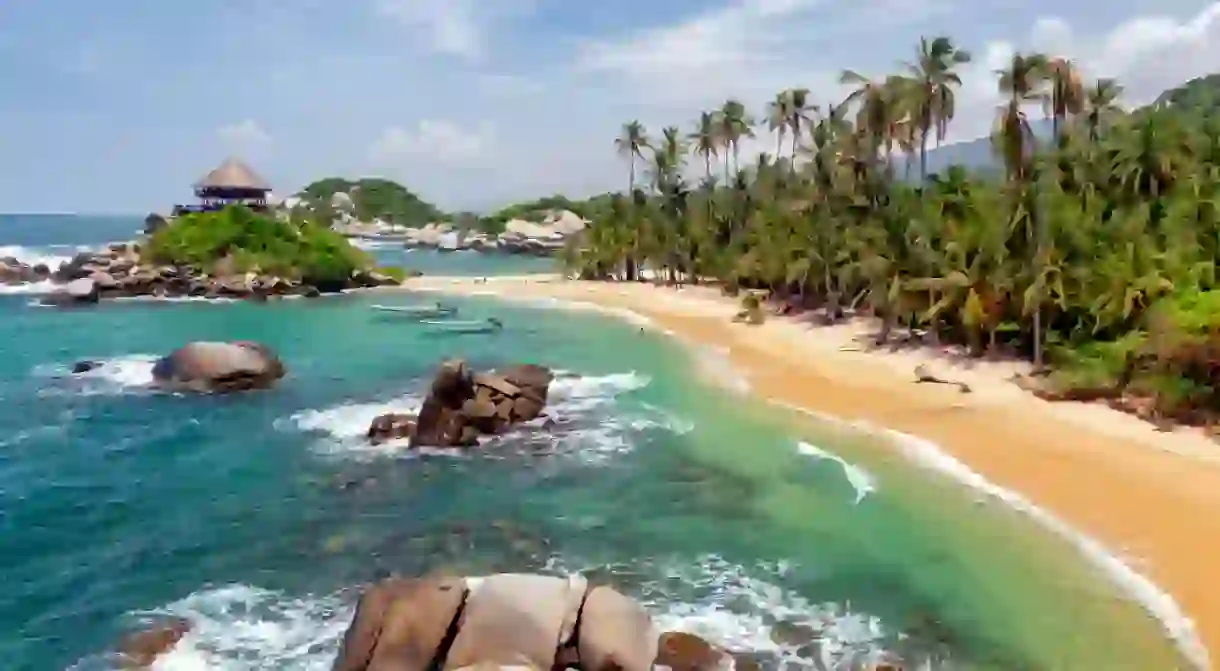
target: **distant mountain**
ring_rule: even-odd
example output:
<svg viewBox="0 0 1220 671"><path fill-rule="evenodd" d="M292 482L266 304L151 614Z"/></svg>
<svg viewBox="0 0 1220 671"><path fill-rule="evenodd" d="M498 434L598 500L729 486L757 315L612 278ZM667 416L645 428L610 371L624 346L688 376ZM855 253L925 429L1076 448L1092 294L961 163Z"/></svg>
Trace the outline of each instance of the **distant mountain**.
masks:
<svg viewBox="0 0 1220 671"><path fill-rule="evenodd" d="M1220 74L1212 74L1206 76L1193 79L1177 87L1165 91L1152 103L1141 110L1151 109L1155 110L1164 109L1188 111L1203 111L1210 114L1220 108Z"/></svg>
<svg viewBox="0 0 1220 671"><path fill-rule="evenodd" d="M928 174L943 172L953 165L959 165L976 172L989 173L1002 170L1002 164L994 154L991 138L987 136L970 140L946 145L927 151L927 168ZM1049 140L1052 135L1052 123L1048 120L1031 120L1031 128L1036 139L1042 141ZM911 163L909 173L913 181L917 181L919 176L919 157L917 153L904 160L900 159L895 166L898 175L905 174L907 162Z"/></svg>

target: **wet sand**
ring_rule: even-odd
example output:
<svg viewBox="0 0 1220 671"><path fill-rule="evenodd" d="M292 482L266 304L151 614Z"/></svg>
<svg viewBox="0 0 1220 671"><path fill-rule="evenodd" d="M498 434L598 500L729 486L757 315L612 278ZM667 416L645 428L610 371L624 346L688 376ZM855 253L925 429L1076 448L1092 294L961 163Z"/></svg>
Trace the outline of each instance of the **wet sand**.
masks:
<svg viewBox="0 0 1220 671"><path fill-rule="evenodd" d="M1025 369L1020 362L970 362L952 358L929 347L879 350L861 344L876 327L865 319L831 327L809 325L787 317L771 317L761 327L731 323L739 302L707 287L668 288L639 283L606 283L563 280L556 276L517 276L485 279L425 277L411 280L406 289L495 295L522 300L555 299L629 311L690 342L726 349L733 367L747 378L752 391L774 402L880 426L929 440L994 484L1025 496L1074 528L1098 540L1124 563L1152 580L1177 603L1161 603L1159 616L1180 607L1192 621L1175 634L1187 655L1206 664L1206 650L1220 649L1220 562L1211 546L1220 535L1220 447L1193 429L1164 433L1137 419L1099 405L1045 402L1019 388L1009 378ZM967 395L948 385L914 383L917 364L944 378L967 383L973 391Z"/></svg>

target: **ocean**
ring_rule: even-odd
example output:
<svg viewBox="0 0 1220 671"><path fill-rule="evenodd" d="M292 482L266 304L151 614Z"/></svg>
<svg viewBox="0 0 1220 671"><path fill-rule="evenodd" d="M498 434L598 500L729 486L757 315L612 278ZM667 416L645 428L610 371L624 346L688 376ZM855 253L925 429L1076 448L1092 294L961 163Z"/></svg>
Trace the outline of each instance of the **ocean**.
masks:
<svg viewBox="0 0 1220 671"><path fill-rule="evenodd" d="M108 652L120 635L151 614L190 617L194 628L157 669L328 670L362 584L385 572L578 571L641 599L664 629L686 630L752 656L766 669L864 670L887 655L902 655L909 670L1188 669L1157 621L1071 544L997 499L917 462L883 439L765 404L733 388L734 374L718 352L692 348L619 317L547 303L502 303L489 297L451 298L465 319L496 315L506 326L500 335L445 335L368 309L369 304L434 300L435 296L357 294L263 304L128 300L75 311L37 307L29 287L6 287L0 300L0 658L10 671L118 668ZM459 356L479 369L532 361L558 370L549 411L563 421L550 430L521 430L467 452L407 452L401 445L369 446L361 439L370 419L381 412L415 409L439 360ZM191 339L257 340L276 349L290 372L275 389L228 398L156 394L149 386L154 358ZM0 216L0 255L49 260L136 234L140 218ZM378 259L435 274L496 275L549 270L549 260L412 251L376 244ZM71 364L86 358L104 364L83 376L69 375Z"/></svg>

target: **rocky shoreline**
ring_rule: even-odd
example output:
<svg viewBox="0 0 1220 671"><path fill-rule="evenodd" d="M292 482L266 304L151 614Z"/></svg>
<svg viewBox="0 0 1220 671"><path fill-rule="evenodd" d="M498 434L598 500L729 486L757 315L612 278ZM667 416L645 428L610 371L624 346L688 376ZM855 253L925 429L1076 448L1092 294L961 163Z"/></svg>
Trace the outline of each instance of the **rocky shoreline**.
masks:
<svg viewBox="0 0 1220 671"><path fill-rule="evenodd" d="M468 251L538 256L554 256L564 249L571 237L583 231L588 222L574 213L567 210L550 214L540 223L517 219L507 221L503 232L496 234L458 228L450 223L431 223L419 228L395 226L379 221L368 222L348 221L335 224L335 230L350 238L401 244L407 248L429 249L442 252Z"/></svg>
<svg viewBox="0 0 1220 671"><path fill-rule="evenodd" d="M106 299L142 297L264 300L290 296L311 297L353 289L400 285L397 279L374 271L357 271L343 281L312 284L268 274L231 272L203 273L187 267L154 264L144 259L138 242L112 243L102 250L83 252L53 269L44 264L29 265L14 257L0 258L0 284L11 285L50 283L52 290L43 299L44 304L61 306L93 304ZM223 270L225 264L223 259L218 265Z"/></svg>

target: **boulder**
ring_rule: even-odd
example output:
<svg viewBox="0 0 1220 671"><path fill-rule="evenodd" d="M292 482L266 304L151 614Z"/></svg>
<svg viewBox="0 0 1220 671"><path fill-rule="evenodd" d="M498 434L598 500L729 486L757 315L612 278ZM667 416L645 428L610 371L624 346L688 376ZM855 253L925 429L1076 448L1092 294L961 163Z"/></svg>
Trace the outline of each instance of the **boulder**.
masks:
<svg viewBox="0 0 1220 671"><path fill-rule="evenodd" d="M397 413L388 413L376 417L369 426L366 435L369 441L375 445L393 440L410 438L415 432L416 424L414 416Z"/></svg>
<svg viewBox="0 0 1220 671"><path fill-rule="evenodd" d="M527 574L496 574L479 578L435 577L414 579L387 578L369 587L361 598L332 669L336 671L387 671L441 669L506 668L547 670L574 666L585 671L649 671L656 656L657 636L649 615L639 604L608 587L589 586L581 576L562 577Z"/></svg>
<svg viewBox="0 0 1220 671"><path fill-rule="evenodd" d="M673 671L716 671L725 667L726 653L696 635L685 632L665 632L659 637L656 664L669 667Z"/></svg>
<svg viewBox="0 0 1220 671"><path fill-rule="evenodd" d="M144 234L151 235L168 226L169 224L166 218L160 214L156 213L149 213L144 220Z"/></svg>
<svg viewBox="0 0 1220 671"><path fill-rule="evenodd" d="M125 667L146 668L152 666L158 657L169 652L191 629L190 621L180 618L174 618L126 635L121 639L116 647Z"/></svg>
<svg viewBox="0 0 1220 671"><path fill-rule="evenodd" d="M73 364L71 371L72 374L82 374L99 368L102 364L101 362L86 360L82 360Z"/></svg>
<svg viewBox="0 0 1220 671"><path fill-rule="evenodd" d="M90 277L69 281L65 287L44 298L43 303L48 305L65 306L96 304L100 299L100 292L98 284Z"/></svg>
<svg viewBox="0 0 1220 671"><path fill-rule="evenodd" d="M472 373L460 359L443 362L435 375L428 394L421 408L416 429L411 438L413 447L428 446L452 447L476 445L479 436L501 433L511 425L536 418L542 414L549 385L554 376L549 369L531 364L513 366L500 375L492 372Z"/></svg>
<svg viewBox="0 0 1220 671"><path fill-rule="evenodd" d="M199 341L186 344L154 364L153 374L154 382L162 388L184 391L224 393L269 387L285 375L285 369L278 357L266 346L250 342L217 342Z"/></svg>

